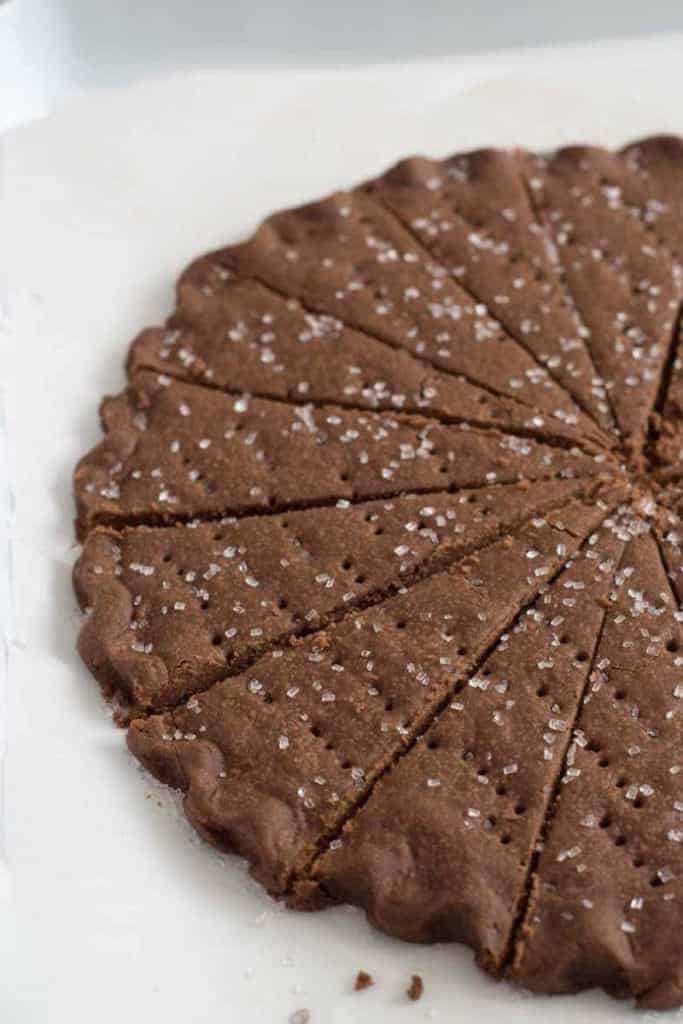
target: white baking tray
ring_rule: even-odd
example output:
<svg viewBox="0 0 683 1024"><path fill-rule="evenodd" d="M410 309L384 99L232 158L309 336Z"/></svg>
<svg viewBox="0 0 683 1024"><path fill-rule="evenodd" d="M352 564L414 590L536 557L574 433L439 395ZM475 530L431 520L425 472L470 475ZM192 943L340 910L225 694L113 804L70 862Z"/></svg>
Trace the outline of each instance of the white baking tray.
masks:
<svg viewBox="0 0 683 1024"><path fill-rule="evenodd" d="M165 78L74 101L57 115L17 131L4 142L0 225L2 265L16 325L14 362L16 444L15 616L5 784L5 841L11 891L0 911L0 1021L4 1024L115 1024L123 1022L284 1022L299 1008L309 1009L311 1024L424 1020L519 1024L598 1024L635 1019L634 1011L597 993L555 1000L528 997L475 971L469 952L456 946L420 947L393 941L372 930L359 912L346 908L306 916L278 908L248 879L243 865L192 839L173 798L134 767L92 681L73 651L78 618L69 580L74 555L70 474L75 461L99 436L96 411L101 394L121 387L126 344L141 325L161 319L170 308L173 278L200 250L238 239L269 211L360 180L411 150L437 154L482 144L523 144L545 148L580 138L615 145L651 131L683 131L681 40L663 41L350 71L262 72L205 71ZM412 973L422 974L426 992L420 1004L409 1004L403 992ZM350 991L357 969L370 970L378 984L368 992Z"/></svg>

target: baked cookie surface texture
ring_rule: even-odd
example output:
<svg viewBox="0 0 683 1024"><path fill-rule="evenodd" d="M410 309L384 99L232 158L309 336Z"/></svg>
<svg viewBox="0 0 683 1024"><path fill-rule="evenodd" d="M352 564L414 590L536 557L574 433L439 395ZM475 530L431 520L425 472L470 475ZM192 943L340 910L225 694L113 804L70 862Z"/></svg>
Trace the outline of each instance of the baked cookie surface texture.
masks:
<svg viewBox="0 0 683 1024"><path fill-rule="evenodd" d="M653 1009L683 1003L683 415L683 140L658 135L614 152L578 145L547 155L488 149L437 160L410 158L354 189L268 218L248 241L196 259L179 279L176 308L165 325L142 330L128 351L128 387L102 403L103 439L76 467L77 532L84 545L73 576L85 617L78 648L128 734L130 750L155 777L183 791L186 816L206 841L248 859L253 875L275 896L305 910L343 901L361 906L378 928L406 940L467 943L483 969L537 992L564 993L597 986Z"/></svg>

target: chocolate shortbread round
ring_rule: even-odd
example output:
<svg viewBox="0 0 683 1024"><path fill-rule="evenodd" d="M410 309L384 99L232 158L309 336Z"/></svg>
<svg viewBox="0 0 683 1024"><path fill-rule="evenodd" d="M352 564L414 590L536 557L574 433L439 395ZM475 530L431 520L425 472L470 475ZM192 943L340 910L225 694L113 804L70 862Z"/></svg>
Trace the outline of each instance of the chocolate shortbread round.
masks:
<svg viewBox="0 0 683 1024"><path fill-rule="evenodd" d="M438 161L412 157L361 187L268 218L248 241L199 258L180 276L176 309L163 327L146 328L129 348L127 389L101 405L105 437L76 468L77 532L84 544L74 581L86 617L78 648L127 731L130 750L155 777L184 791L186 816L209 843L247 858L256 879L294 908L357 903L378 927L405 940L466 942L485 970L539 992L571 992L595 985L651 1008L678 1006L683 999L683 366L679 313L683 299L683 140L660 135L615 152L580 145L546 156L484 149Z"/></svg>

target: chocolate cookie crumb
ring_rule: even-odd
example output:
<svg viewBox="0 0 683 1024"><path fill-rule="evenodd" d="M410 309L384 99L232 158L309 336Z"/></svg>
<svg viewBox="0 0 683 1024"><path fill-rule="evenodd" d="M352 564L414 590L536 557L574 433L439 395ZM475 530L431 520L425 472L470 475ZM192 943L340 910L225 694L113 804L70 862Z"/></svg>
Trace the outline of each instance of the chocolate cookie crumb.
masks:
<svg viewBox="0 0 683 1024"><path fill-rule="evenodd" d="M417 1001L423 996L424 986L421 976L417 975L412 975L410 984L406 991L408 998L412 1001Z"/></svg>
<svg viewBox="0 0 683 1024"><path fill-rule="evenodd" d="M357 975L355 980L354 989L356 991L362 991L374 985L374 980L372 976L364 970L360 970Z"/></svg>

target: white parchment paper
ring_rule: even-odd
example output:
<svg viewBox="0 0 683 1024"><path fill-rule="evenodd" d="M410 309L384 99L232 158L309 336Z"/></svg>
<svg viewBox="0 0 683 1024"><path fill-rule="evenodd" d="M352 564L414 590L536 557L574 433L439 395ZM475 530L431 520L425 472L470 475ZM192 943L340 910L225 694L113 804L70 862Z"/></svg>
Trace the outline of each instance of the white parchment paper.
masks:
<svg viewBox="0 0 683 1024"><path fill-rule="evenodd" d="M636 1020L632 1010L596 993L556 1000L532 998L490 981L472 967L470 952L456 946L416 947L390 940L369 928L361 914L347 907L311 916L278 909L247 877L244 866L194 841L178 813L176 800L136 770L73 646L79 618L69 583L74 555L70 475L75 461L99 436L96 411L101 394L120 388L126 344L142 325L162 319L170 307L173 280L185 263L201 250L237 239L272 209L309 199L374 173L408 152L439 154L481 144L523 144L543 148L581 139L615 145L651 131L683 131L681 40L388 68L318 72L198 71L76 101L56 116L16 132L4 143L4 188L0 197L0 257L17 323L13 431L16 442L15 613L5 784L5 842L11 892L0 910L0 1021L4 1024L118 1024L122 1021L207 1022L285 1022L295 1009L309 1008L311 1023L423 1020L567 1024ZM426 992L420 1004L408 1004L403 992L412 972L422 974ZM375 975L377 986L357 995L350 988L359 967ZM0 573L6 575L6 547L0 530Z"/></svg>

